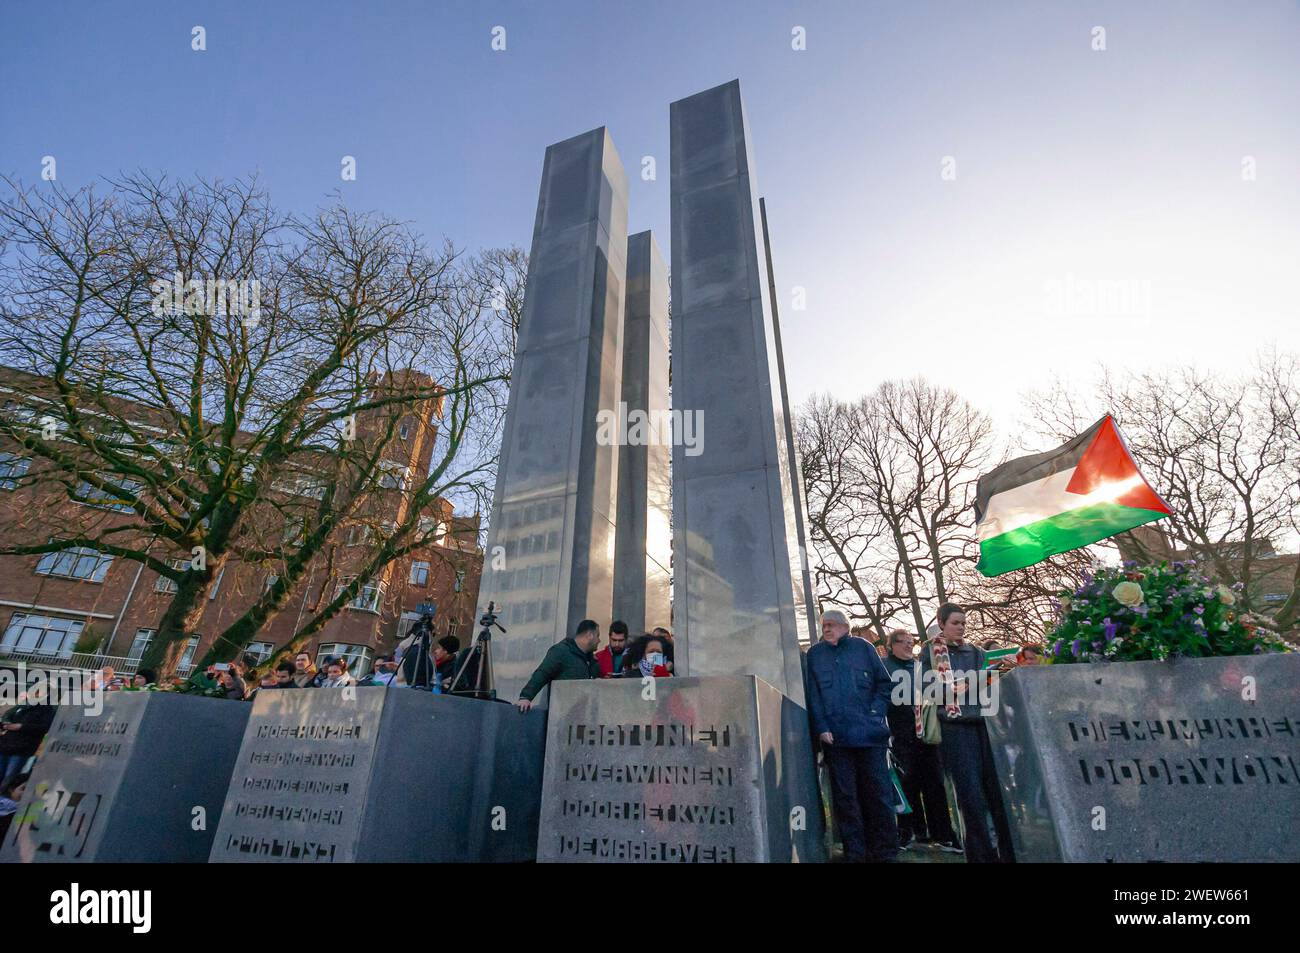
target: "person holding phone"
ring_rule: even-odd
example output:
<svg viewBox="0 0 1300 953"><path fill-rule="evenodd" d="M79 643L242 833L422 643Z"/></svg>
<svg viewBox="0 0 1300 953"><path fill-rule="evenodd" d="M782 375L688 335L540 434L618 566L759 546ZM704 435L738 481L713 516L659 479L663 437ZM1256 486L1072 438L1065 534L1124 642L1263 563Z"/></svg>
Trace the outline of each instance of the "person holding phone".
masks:
<svg viewBox="0 0 1300 953"><path fill-rule="evenodd" d="M672 677L672 673L668 663L667 647L662 639L652 634L645 634L637 639L624 654L622 677L632 678L651 677L657 678Z"/></svg>

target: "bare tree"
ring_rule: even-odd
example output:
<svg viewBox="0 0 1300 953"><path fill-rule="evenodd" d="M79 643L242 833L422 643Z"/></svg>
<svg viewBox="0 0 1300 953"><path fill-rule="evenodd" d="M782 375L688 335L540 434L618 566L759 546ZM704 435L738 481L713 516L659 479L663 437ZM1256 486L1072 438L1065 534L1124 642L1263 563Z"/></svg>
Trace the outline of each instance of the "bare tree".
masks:
<svg viewBox="0 0 1300 953"><path fill-rule="evenodd" d="M819 602L848 607L854 614L865 618L873 628L883 631L896 609L897 595L892 586L892 572L883 570L878 556L885 525L877 513L860 504L862 482L852 450L851 415L845 405L825 395L812 397L799 414L796 434L809 518L810 547L817 562L815 570Z"/></svg>
<svg viewBox="0 0 1300 953"><path fill-rule="evenodd" d="M846 604L879 631L903 622L923 634L943 601L960 601L968 610L976 627L1003 632L1022 642L1040 639L1055 612L1053 595L1067 585L1076 584L1094 557L1086 552L1067 554L1003 577L988 580L974 570L979 557L972 502L978 477L1009 456L1009 448L999 449L990 418L955 393L922 380L886 383L854 404L816 397L801 411L799 437L821 595Z"/></svg>
<svg viewBox="0 0 1300 953"><path fill-rule="evenodd" d="M459 296L482 297L449 243L431 251L401 223L350 211L339 201L305 221L277 214L254 182L177 183L139 174L111 184L109 192L24 189L15 183L0 207L0 228L11 249L0 264L0 357L9 398L0 420L0 434L32 461L22 480L33 487L27 534L14 534L0 554L51 554L75 546L139 562L175 583L175 592L142 663L171 672L204 607L203 595L229 561L275 565L280 576L229 631L224 645L241 645L284 604L284 598L344 524L365 516L385 473L386 453L403 416L428 405L492 407L508 374L502 343L482 328L481 311L463 315ZM452 422L437 475L415 480L427 496L442 489L471 487L490 460L452 468L445 449L459 450L467 424ZM283 538L269 542L267 526Z"/></svg>
<svg viewBox="0 0 1300 953"><path fill-rule="evenodd" d="M1103 373L1094 390L1095 400L1082 400L1062 384L1030 398L1031 418L1024 430L1042 440L1064 440L1106 412L1112 413L1141 469L1169 505L1173 516L1154 525L1170 544L1153 546L1159 535L1133 533L1127 543L1134 552L1149 557L1196 558L1219 582L1242 585L1242 606L1249 612L1274 612L1274 621L1285 628L1296 619L1295 576L1290 597L1274 611L1260 602L1259 583L1275 566L1267 561L1276 547L1295 537L1300 499L1296 441L1297 375L1294 357L1263 358L1256 372L1235 379L1187 368L1139 374Z"/></svg>

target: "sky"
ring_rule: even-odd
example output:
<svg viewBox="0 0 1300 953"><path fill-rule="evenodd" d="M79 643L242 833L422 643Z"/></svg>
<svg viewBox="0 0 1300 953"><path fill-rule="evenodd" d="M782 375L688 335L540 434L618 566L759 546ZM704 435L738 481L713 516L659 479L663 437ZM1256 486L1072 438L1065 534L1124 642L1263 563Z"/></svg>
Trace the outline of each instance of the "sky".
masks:
<svg viewBox="0 0 1300 953"><path fill-rule="evenodd" d="M0 6L0 171L39 184L44 156L55 157L58 181L71 188L140 168L185 178L258 175L278 207L307 213L339 190L349 204L405 219L432 241L446 236L465 249L530 243L544 147L597 126L608 126L631 180L629 233L651 227L669 255L668 103L738 76L744 96L760 193L767 198L791 400L823 391L854 399L886 379L922 374L956 389L1009 429L1021 413L1023 394L1061 376L1082 389L1100 365L1131 371L1189 363L1223 374L1244 373L1261 347L1300 350L1300 6L1294 2L797 2L793 0L541 2L79 2L7 0ZM344 155L356 159L356 181L339 176ZM643 156L656 158L656 180L640 178ZM206 50L191 49L193 27L205 28ZM504 27L505 50L491 48L496 27Z"/></svg>

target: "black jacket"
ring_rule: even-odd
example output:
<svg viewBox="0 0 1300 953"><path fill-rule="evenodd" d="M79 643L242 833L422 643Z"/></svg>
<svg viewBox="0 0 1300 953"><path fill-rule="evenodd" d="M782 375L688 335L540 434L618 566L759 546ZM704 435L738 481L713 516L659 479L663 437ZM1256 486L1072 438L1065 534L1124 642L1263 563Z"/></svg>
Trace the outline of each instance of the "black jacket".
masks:
<svg viewBox="0 0 1300 953"><path fill-rule="evenodd" d="M583 652L577 645L573 638L569 637L551 647L520 693L520 698L531 701L553 680L600 679L599 664L592 653Z"/></svg>
<svg viewBox="0 0 1300 953"><path fill-rule="evenodd" d="M52 724L57 706L48 704L26 704L16 706L0 717L0 721L7 723L18 723L22 728L0 733L0 754L14 756L31 756L35 754L40 743Z"/></svg>
<svg viewBox="0 0 1300 953"><path fill-rule="evenodd" d="M811 647L807 655L807 693L809 714L815 734L832 733L835 747L857 748L885 746L891 732L886 719L892 682L875 648L861 637L845 635L834 645L822 640Z"/></svg>
<svg viewBox="0 0 1300 953"><path fill-rule="evenodd" d="M917 667L915 659L900 660L891 653L882 660L891 677L891 702L887 717L896 744L907 741L915 737L914 684L914 672Z"/></svg>

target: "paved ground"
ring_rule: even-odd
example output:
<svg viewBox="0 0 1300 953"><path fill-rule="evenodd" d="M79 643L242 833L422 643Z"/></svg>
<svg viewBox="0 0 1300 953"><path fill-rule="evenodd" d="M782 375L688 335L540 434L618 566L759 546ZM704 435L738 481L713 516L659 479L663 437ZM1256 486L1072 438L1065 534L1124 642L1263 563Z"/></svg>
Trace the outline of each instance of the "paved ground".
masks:
<svg viewBox="0 0 1300 953"><path fill-rule="evenodd" d="M923 845L914 845L910 848L899 853L899 861L906 863L965 863L965 854L944 852L935 848Z"/></svg>
<svg viewBox="0 0 1300 953"><path fill-rule="evenodd" d="M899 863L965 863L965 855L944 852L925 846L914 846L907 850L901 851L898 856ZM830 858L831 863L843 863L843 853L840 845L836 844L831 847Z"/></svg>

